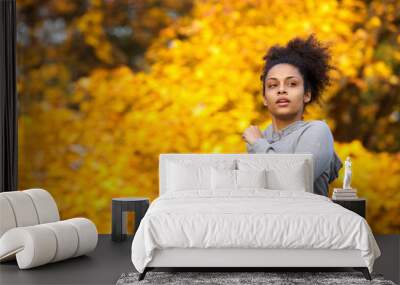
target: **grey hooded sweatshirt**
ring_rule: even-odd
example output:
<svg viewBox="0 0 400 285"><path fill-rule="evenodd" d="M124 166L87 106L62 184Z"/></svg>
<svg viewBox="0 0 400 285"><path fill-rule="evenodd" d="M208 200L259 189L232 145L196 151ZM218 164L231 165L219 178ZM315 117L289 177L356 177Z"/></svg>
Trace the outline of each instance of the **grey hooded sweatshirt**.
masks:
<svg viewBox="0 0 400 285"><path fill-rule="evenodd" d="M252 144L246 143L248 153L312 153L314 162L314 181L313 188L315 194L328 196L328 189L329 184L338 177L339 171L343 165L342 162L334 151L333 136L328 125L323 121L318 120L310 121L299 120L294 122L277 132L274 131L272 124L267 127L263 132L264 138L259 138Z"/></svg>

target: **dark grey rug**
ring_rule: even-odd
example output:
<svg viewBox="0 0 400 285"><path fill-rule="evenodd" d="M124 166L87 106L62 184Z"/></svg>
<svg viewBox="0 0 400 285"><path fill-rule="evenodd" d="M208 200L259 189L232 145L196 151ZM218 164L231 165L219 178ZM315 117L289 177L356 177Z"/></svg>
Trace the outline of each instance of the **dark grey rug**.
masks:
<svg viewBox="0 0 400 285"><path fill-rule="evenodd" d="M146 274L145 279L138 281L139 273L123 273L117 282L117 285L148 284L155 284L159 285L168 284L176 285L191 284L211 284L215 285L220 284L226 285L239 284L271 284L275 285L320 284L336 285L357 284L364 284L395 285L393 281L385 280L381 274L371 274L372 281L366 280L361 272L163 272L151 271Z"/></svg>

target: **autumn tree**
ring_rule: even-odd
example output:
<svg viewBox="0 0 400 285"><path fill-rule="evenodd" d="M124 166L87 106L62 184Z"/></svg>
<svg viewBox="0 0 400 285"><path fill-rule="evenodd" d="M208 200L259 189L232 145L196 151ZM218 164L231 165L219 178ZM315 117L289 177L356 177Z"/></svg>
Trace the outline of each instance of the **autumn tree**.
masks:
<svg viewBox="0 0 400 285"><path fill-rule="evenodd" d="M263 129L271 122L269 115L262 103L260 75L263 55L274 44L284 44L295 36L305 37L314 32L319 40L330 43L336 72L331 73L335 83L323 96L323 105L308 106L305 120L325 119L334 131L336 150L343 161L348 154L353 157L355 169L354 185L359 191L359 195L368 198L368 219L374 230L381 233L400 232L399 162L398 129L398 100L383 108L374 104L400 88L396 71L399 63L398 47L392 40L399 41L398 31L391 29L389 24L398 25L397 3L389 1L381 7L374 2L352 1L210 1L194 1L190 12L166 23L146 46L139 66L132 65L121 47L104 35L103 22L118 24L119 20L103 19L82 28L82 18L96 10L107 11L96 7L117 6L118 1L93 1L71 28L71 35L80 30L81 42L76 44L72 38L69 44L90 45L89 50L100 64L90 64L90 57L78 53L75 61L68 61L74 49L52 51L44 48L36 65L21 66L20 96L29 98L30 92L36 95L20 118L20 166L21 188L42 187L49 190L55 196L65 218L78 215L87 216L95 221L101 232L110 232L110 201L113 196L147 196L153 199L158 196L158 157L160 153L245 153L245 146L241 138L242 131L252 123ZM74 64L81 65L84 71L74 75ZM377 29L383 29L381 39L372 32ZM341 176L330 187L340 187ZM388 42L381 50L383 37ZM125 40L137 40L133 34ZM59 63L52 67L50 58ZM57 53L64 60L57 61ZM354 121L347 122L346 116ZM155 12L155 18L162 17Z"/></svg>

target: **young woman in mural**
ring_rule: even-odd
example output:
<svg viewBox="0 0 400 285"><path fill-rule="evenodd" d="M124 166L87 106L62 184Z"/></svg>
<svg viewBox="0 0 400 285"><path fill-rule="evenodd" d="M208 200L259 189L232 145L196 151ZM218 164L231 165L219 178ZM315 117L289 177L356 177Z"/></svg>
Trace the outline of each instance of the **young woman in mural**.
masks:
<svg viewBox="0 0 400 285"><path fill-rule="evenodd" d="M322 45L312 34L305 40L298 38L291 39L285 47L277 46L272 46L264 57L265 63L261 78L263 86L263 102L272 117L272 123L262 133L257 126L252 125L245 130L242 136L246 143L248 153L312 153L314 161L314 193L321 195L328 196L328 185L338 177L338 172L343 165L334 150L334 140L329 127L325 122L320 120L304 121L303 114L307 105L318 101L322 93L330 83L329 71L333 68L329 63L330 55L328 48Z"/></svg>

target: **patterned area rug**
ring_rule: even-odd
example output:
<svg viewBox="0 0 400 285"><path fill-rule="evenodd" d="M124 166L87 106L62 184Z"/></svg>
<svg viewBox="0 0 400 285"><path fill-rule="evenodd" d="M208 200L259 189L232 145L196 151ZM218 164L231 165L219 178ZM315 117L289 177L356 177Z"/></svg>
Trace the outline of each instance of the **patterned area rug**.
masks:
<svg viewBox="0 0 400 285"><path fill-rule="evenodd" d="M364 284L395 285L393 281L385 280L381 274L371 274L372 281L366 280L361 272L161 272L151 271L146 274L145 279L138 281L139 273L123 273L116 283L118 285L147 284L155 284L159 285L168 284L211 284L215 285L220 284L226 285L239 284L271 284L275 285L320 284L336 285L355 284Z"/></svg>

